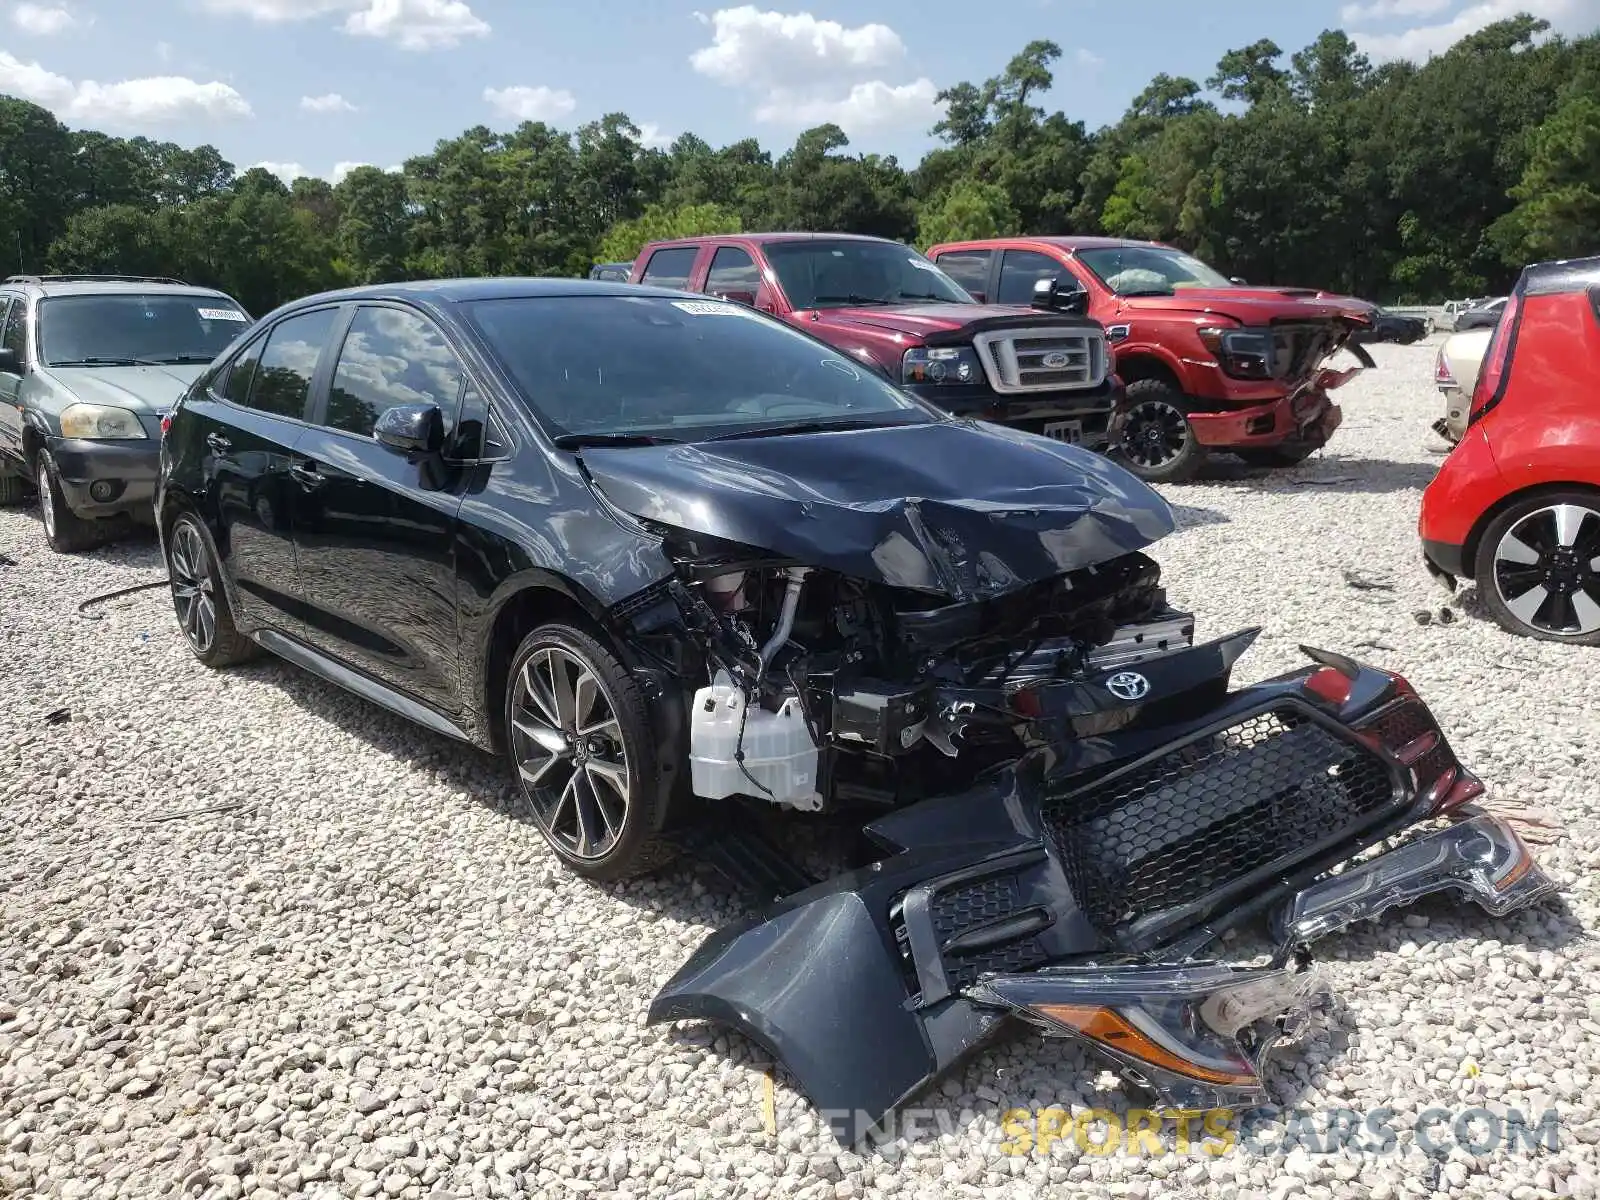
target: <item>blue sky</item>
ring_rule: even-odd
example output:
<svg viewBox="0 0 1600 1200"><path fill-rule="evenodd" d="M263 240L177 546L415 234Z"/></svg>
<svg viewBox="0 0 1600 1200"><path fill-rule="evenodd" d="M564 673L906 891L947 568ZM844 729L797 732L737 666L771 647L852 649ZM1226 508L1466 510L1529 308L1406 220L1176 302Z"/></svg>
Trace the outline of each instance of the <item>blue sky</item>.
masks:
<svg viewBox="0 0 1600 1200"><path fill-rule="evenodd" d="M526 116L569 128L610 111L626 111L656 145L688 129L719 145L753 134L777 152L805 127L830 119L844 126L857 149L894 153L912 163L929 147L938 87L992 76L1031 38L1050 38L1064 48L1049 104L1094 127L1116 120L1134 94L1158 71L1206 79L1223 51L1269 36L1290 53L1330 26L1348 29L1375 58L1423 58L1488 22L1519 10L1534 11L1568 33L1600 28L1600 0L1112 0L920 0L909 2L813 0L718 7L694 0L599 0L562 4L506 0L0 0L0 91L41 102L70 125L216 146L240 168L267 162L281 172L335 177L351 163L393 166L476 123L509 129Z"/></svg>

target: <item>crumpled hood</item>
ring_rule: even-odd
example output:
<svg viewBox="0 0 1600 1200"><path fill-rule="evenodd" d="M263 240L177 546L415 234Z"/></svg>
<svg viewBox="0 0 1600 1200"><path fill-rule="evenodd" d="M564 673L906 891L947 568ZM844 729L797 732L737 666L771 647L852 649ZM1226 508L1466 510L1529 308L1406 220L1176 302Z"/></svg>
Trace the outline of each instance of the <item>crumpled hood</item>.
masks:
<svg viewBox="0 0 1600 1200"><path fill-rule="evenodd" d="M206 368L208 364L164 364L157 366L125 366L49 368L48 373L60 386L70 391L77 401L152 413L169 408Z"/></svg>
<svg viewBox="0 0 1600 1200"><path fill-rule="evenodd" d="M616 507L645 519L774 552L803 564L900 587L967 600L998 594L1137 551L1173 531L1176 523L1166 502L1143 482L1101 456L1020 431L977 421L940 421L923 425L651 447L585 449L581 458L595 485Z"/></svg>
<svg viewBox="0 0 1600 1200"><path fill-rule="evenodd" d="M1364 301L1306 289L1246 287L1222 288L1181 288L1171 295L1126 297L1121 303L1124 310L1157 312L1183 310L1231 317L1249 327L1284 321L1324 321L1348 318L1362 325L1371 319L1373 306Z"/></svg>

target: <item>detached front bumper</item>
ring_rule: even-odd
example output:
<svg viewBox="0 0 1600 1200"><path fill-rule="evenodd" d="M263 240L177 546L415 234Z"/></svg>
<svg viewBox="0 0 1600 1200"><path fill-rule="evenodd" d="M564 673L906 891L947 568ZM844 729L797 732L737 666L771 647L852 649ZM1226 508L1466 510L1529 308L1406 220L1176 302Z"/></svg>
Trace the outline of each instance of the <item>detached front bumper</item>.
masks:
<svg viewBox="0 0 1600 1200"><path fill-rule="evenodd" d="M1049 741L973 791L923 801L878 820L865 830L888 857L783 899L762 915L712 933L652 1002L649 1022L706 1019L737 1028L782 1061L840 1139L853 1144L880 1127L893 1111L1019 1016L1050 1034L1083 1038L1163 1104L1249 1106L1265 1097L1258 1066L1274 1045L1311 1027L1326 988L1289 964L1306 942L1424 895L1452 890L1498 916L1535 902L1553 890L1518 837L1500 821L1471 809L1483 787L1457 760L1429 710L1403 679L1323 652L1309 651L1315 665L1235 692L1200 717L1143 728L1134 717L1093 737ZM1199 958L1227 929L1267 919L1281 949L1272 967L1240 969ZM1140 664L1152 688L1144 704L1161 704L1166 684L1152 664ZM1398 836L1404 843L1366 860L1360 856Z"/></svg>
<svg viewBox="0 0 1600 1200"><path fill-rule="evenodd" d="M46 443L60 474L61 488L69 507L80 517L97 518L128 514L150 520L154 519L154 496L159 473L159 441L154 439L118 442L52 437Z"/></svg>

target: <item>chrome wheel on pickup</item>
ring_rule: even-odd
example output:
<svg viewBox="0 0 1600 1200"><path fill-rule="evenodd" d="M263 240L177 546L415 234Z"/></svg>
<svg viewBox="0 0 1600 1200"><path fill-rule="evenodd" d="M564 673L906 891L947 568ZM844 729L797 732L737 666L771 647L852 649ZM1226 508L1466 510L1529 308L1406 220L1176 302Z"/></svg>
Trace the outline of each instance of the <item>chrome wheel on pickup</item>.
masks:
<svg viewBox="0 0 1600 1200"><path fill-rule="evenodd" d="M1147 482L1182 482L1196 475L1207 459L1206 448L1198 442L1188 420L1182 394L1164 380L1147 378L1128 385L1124 407L1125 416L1116 448L1118 456L1130 471Z"/></svg>
<svg viewBox="0 0 1600 1200"><path fill-rule="evenodd" d="M1475 567L1480 594L1497 621L1510 632L1542 639L1600 646L1600 496L1578 492L1536 496L1518 502L1492 520L1480 540Z"/></svg>

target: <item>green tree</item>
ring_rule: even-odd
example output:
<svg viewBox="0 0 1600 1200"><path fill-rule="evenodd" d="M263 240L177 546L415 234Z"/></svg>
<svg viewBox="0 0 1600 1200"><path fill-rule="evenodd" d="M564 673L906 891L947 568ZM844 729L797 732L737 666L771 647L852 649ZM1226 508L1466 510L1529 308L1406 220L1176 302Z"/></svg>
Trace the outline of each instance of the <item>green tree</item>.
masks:
<svg viewBox="0 0 1600 1200"><path fill-rule="evenodd" d="M1490 235L1508 266L1519 268L1531 261L1579 256L1600 251L1600 100L1586 92L1572 95L1534 134L1531 158L1520 182L1509 192L1518 205L1490 227Z"/></svg>
<svg viewBox="0 0 1600 1200"><path fill-rule="evenodd" d="M660 206L651 206L639 217L614 225L600 241L593 262L616 262L633 260L645 244L654 241L703 235L737 233L742 231L741 219L734 210L713 204L700 204L671 209Z"/></svg>
<svg viewBox="0 0 1600 1200"><path fill-rule="evenodd" d="M918 216L918 245L923 249L939 243L1008 235L1016 231L1017 217L1010 204L1006 191L1000 185L964 179L944 194L938 203L924 208Z"/></svg>

